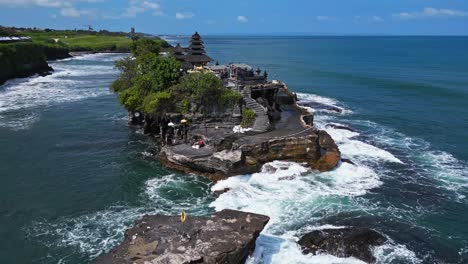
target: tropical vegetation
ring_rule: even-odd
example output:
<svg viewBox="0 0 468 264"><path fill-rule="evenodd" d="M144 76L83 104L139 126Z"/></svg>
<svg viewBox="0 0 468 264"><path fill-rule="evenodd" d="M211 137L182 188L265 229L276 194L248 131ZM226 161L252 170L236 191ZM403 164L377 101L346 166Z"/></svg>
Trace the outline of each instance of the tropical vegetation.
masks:
<svg viewBox="0 0 468 264"><path fill-rule="evenodd" d="M131 48L132 55L116 62L116 66L121 72L120 76L112 85L111 89L118 94L119 103L130 111L137 111L153 115L163 115L169 112L186 113L201 113L206 114L218 111L223 111L237 103L241 99L239 94L223 87L222 82L217 76L208 72L196 72L183 75L180 63L172 57L159 56L159 52L163 47L160 42L149 39L141 39L133 42Z"/></svg>

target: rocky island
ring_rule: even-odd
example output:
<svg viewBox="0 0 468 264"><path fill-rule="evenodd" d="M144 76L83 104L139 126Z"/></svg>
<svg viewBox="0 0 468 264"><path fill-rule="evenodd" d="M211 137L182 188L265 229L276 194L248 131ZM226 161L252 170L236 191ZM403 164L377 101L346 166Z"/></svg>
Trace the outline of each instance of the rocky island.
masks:
<svg viewBox="0 0 468 264"><path fill-rule="evenodd" d="M285 83L276 80L268 81L268 72L244 64L208 65L212 60L206 54L201 36L195 32L187 49L179 45L163 53L159 44L147 39L136 41L132 47L132 57L120 60L116 64L122 75L112 84L112 90L118 94L119 101L128 111L129 125L141 127L144 133L155 139L154 156L166 167L185 172L205 176L215 182L231 176L259 172L265 163L279 160L299 162L317 171L328 171L336 167L341 157L339 149L329 134L314 127L313 116L298 105L296 95L290 91ZM109 253L99 258L97 263L243 263L255 246L255 240L268 221L268 216L229 210L225 210L207 218L194 217L186 224L176 216L145 216L136 223L135 227L127 231L124 242Z"/></svg>

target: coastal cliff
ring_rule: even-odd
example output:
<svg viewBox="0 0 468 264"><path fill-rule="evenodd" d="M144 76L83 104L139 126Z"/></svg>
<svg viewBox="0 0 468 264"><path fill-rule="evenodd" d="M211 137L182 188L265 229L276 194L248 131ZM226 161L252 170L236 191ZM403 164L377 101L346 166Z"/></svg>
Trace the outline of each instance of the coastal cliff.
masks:
<svg viewBox="0 0 468 264"><path fill-rule="evenodd" d="M160 152L159 158L163 164L167 167L187 172L206 176L215 181L223 179L235 175L255 173L260 171L263 164L277 160L293 161L307 164L311 168L321 171L325 171L333 169L338 163L340 159L340 153L335 143L329 135L324 131L318 131L312 130L300 136L268 138L269 137L242 137L222 149L215 149L208 147L202 151L192 149L186 145L172 146L163 147Z"/></svg>
<svg viewBox="0 0 468 264"><path fill-rule="evenodd" d="M44 75L50 74L50 72L54 70L48 65L46 55L45 57L43 46L31 43L17 43L13 44L0 44L0 84L2 84L9 79L27 77L35 74Z"/></svg>

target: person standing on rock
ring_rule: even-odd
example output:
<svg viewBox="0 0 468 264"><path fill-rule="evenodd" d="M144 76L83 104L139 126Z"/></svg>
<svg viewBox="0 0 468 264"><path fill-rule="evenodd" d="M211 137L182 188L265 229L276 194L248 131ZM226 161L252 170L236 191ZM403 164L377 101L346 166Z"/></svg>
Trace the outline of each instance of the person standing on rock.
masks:
<svg viewBox="0 0 468 264"><path fill-rule="evenodd" d="M186 119L182 119L181 121L183 137L184 142L186 143L188 138L188 132L189 128L188 127L188 123Z"/></svg>

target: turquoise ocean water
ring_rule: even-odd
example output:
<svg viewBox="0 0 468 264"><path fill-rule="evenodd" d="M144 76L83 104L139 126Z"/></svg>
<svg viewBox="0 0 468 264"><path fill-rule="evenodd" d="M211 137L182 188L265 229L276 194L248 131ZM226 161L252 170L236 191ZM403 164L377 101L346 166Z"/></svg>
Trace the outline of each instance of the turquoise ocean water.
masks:
<svg viewBox="0 0 468 264"><path fill-rule="evenodd" d="M287 170L238 176L214 185L203 178L177 173L163 168L147 154L153 143L139 131L126 126L126 113L107 89L117 74L112 61L125 55L95 54L50 63L57 71L49 76L13 80L0 87L0 233L0 257L2 263L86 263L119 243L123 237L123 232L138 217L146 213L178 214L184 208L191 215L204 215L226 208L250 211L269 215L272 219L257 242L256 251L248 263L360 263L354 259L339 259L328 255L304 256L294 243L300 235L310 230L346 226L367 226L389 237L389 243L373 251L379 263L468 263L468 37L229 37L211 36L204 39L210 56L222 63L245 62L268 70L271 78L287 82L290 88L298 93L303 104L314 102L341 108L342 113L315 108L317 126L327 130L337 142L344 157L352 160L357 165L343 164L333 172L304 174L306 168L290 162ZM232 190L216 198L210 195L211 189L228 187ZM330 123L351 126L356 132L326 128ZM168 38L170 42L186 44L188 38ZM281 162L272 162L271 166L284 167ZM283 176L295 176L286 181Z"/></svg>

